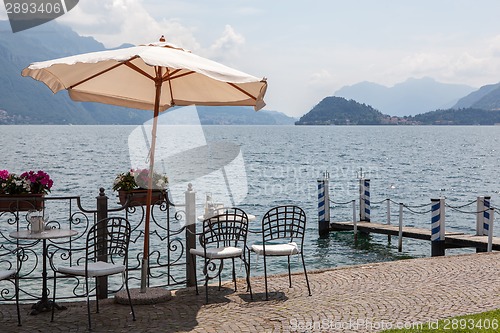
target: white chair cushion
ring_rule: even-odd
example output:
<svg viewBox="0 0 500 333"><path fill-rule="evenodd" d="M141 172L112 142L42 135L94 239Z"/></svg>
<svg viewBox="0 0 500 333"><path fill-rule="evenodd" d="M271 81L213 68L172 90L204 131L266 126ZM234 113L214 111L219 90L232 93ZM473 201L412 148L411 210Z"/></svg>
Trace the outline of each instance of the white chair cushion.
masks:
<svg viewBox="0 0 500 333"><path fill-rule="evenodd" d="M99 261L97 262L88 264L88 276L90 277L103 276L115 274L124 272L126 268L124 265L121 265ZM66 266L57 268L58 271L64 274L68 274L81 276L85 276L85 265L79 265L77 266Z"/></svg>
<svg viewBox="0 0 500 333"><path fill-rule="evenodd" d="M299 250L296 243L292 242L293 243L281 244L270 244L265 246L265 254L263 245L255 245L255 244L251 246L252 251L259 255L278 256L286 256L298 254Z"/></svg>
<svg viewBox="0 0 500 333"><path fill-rule="evenodd" d="M207 248L206 251L206 257L209 259L220 259L237 257L241 256L243 251L241 248L233 247L220 247L218 248ZM193 249L190 249L190 253L193 254L203 257L205 256L204 251L202 248L197 248Z"/></svg>
<svg viewBox="0 0 500 333"><path fill-rule="evenodd" d="M0 280L3 280L11 277L14 276L15 272L14 270L0 270Z"/></svg>

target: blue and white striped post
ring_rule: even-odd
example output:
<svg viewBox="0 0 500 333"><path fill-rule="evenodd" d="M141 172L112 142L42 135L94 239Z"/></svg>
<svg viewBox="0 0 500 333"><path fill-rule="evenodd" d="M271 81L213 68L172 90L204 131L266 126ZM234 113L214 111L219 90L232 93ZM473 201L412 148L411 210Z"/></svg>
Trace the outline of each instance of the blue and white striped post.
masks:
<svg viewBox="0 0 500 333"><path fill-rule="evenodd" d="M445 256L445 213L444 209L445 205L444 198L439 199L431 199L431 256Z"/></svg>
<svg viewBox="0 0 500 333"><path fill-rule="evenodd" d="M490 223L492 218L490 210L491 203L491 197L489 196L484 196L483 207L483 234L481 235L489 235Z"/></svg>
<svg viewBox="0 0 500 333"><path fill-rule="evenodd" d="M370 204L370 179L365 179L364 182L364 190L365 210L365 219L363 220L370 222L371 205Z"/></svg>
<svg viewBox="0 0 500 333"><path fill-rule="evenodd" d="M484 196L478 196L477 200L476 219L476 236L480 236L484 235L483 227L484 221L484 209L485 211L484 204Z"/></svg>
<svg viewBox="0 0 500 333"><path fill-rule="evenodd" d="M370 222L370 210L371 212L370 205L370 179L368 179L360 178L359 182L360 188L360 221L365 221Z"/></svg>
<svg viewBox="0 0 500 333"><path fill-rule="evenodd" d="M330 213L329 196L329 185L328 174L326 171L323 179L318 179L318 228L320 236L327 236L329 233Z"/></svg>

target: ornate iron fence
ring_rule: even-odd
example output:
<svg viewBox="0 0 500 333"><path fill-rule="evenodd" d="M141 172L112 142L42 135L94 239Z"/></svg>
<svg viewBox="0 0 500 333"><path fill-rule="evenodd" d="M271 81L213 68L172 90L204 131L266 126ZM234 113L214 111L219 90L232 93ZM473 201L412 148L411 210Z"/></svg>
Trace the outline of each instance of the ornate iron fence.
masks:
<svg viewBox="0 0 500 333"><path fill-rule="evenodd" d="M129 260L129 282L131 287L139 286L143 248L146 207L136 202L132 198L123 205L109 203L112 199L108 198L102 187L96 199L96 208L83 207L80 196L54 197L49 196L35 200L43 202L41 207L20 202L23 198L7 203L11 199L2 197L0 207L0 253L10 252L21 246L24 250L22 268L20 272L20 301L33 301L41 298L44 292L51 294L52 272L44 254L43 247L50 249L50 244L70 248L81 247L85 242L86 234L91 225L97 221L108 216L122 216L128 219L133 228L131 238ZM189 280L186 257L186 235L186 213L184 204L174 205L166 192L161 199L154 202L151 208L150 226L149 267L147 274L147 287L173 287L187 284ZM79 233L72 237L52 239L32 239L14 238L14 232L29 234L31 218L37 207L45 222L45 228L74 230ZM58 280L58 299L63 298L69 299L81 296L78 286L79 282L67 281L61 285ZM0 281L0 302L12 300L10 296L12 286L4 285ZM103 286L107 290L110 283L110 290L115 291L111 281ZM46 291L42 288L44 278L48 282ZM61 257L56 260L71 260L71 257Z"/></svg>

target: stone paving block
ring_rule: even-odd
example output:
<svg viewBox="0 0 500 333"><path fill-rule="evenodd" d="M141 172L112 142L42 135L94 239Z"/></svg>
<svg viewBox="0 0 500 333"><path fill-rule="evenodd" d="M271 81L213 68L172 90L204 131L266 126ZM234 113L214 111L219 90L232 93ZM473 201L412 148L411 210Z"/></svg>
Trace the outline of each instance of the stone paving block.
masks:
<svg viewBox="0 0 500 333"><path fill-rule="evenodd" d="M117 304L111 299L100 302L101 314L92 314L93 332L218 332L312 332L319 331L342 332L377 332L384 325L402 323L417 323L500 308L500 252L429 258L423 258L338 268L309 272L312 291L312 296L308 296L303 274L298 273L292 277L292 288L288 288L288 278L286 274L272 276L269 280L270 301L265 301L264 280L260 277L252 277L253 302L249 297L244 280L238 280L238 291L234 292L231 282L224 283L220 292L217 287L209 287L209 305L205 304L204 287L200 288L200 295L196 295L193 287L173 291L171 300L158 304L144 304L135 306L137 321L132 321L128 305ZM0 332L87 332L86 303L81 301L67 303L68 310L56 311L54 322L50 323L50 312L30 317L30 304L22 304L23 327L18 327L14 303L0 304Z"/></svg>

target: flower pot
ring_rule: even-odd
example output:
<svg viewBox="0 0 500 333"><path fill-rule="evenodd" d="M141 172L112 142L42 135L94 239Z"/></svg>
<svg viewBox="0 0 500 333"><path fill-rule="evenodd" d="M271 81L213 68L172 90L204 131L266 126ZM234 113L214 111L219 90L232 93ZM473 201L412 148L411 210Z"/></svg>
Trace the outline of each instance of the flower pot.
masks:
<svg viewBox="0 0 500 333"><path fill-rule="evenodd" d="M20 194L14 195L6 194L2 194L0 197L0 211L6 212L7 211L13 212L18 211L41 210L44 206L43 197L44 199L45 194Z"/></svg>
<svg viewBox="0 0 500 333"><path fill-rule="evenodd" d="M128 195L130 199L128 206L140 206L147 205L147 189L137 189L139 190L124 191L120 190L118 195L119 199L119 202L122 206L126 204ZM152 195L151 204L158 204L164 201L165 195L165 191L161 190L153 190Z"/></svg>

